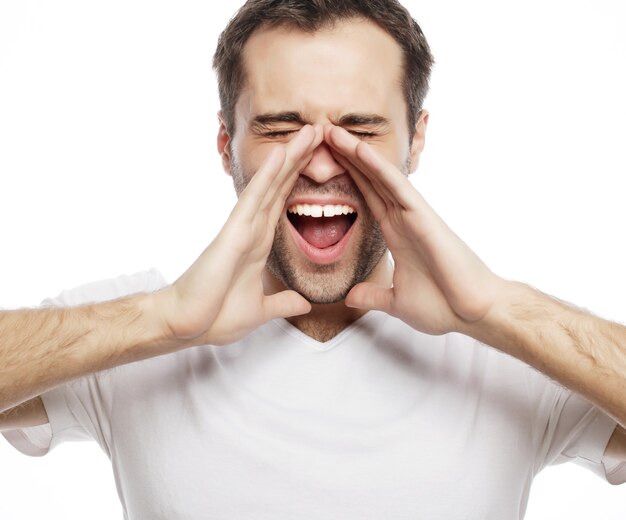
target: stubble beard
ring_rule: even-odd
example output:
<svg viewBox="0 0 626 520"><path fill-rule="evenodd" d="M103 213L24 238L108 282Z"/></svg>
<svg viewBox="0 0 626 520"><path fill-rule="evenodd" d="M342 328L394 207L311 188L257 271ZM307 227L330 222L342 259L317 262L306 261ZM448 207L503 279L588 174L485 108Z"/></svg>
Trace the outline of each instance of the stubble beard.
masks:
<svg viewBox="0 0 626 520"><path fill-rule="evenodd" d="M341 195L360 202L360 209L357 220L353 225L359 225L360 236L352 238L357 241L354 247L356 251L356 259L347 266L337 263L322 265L309 262L309 270L305 273L298 270L293 254L287 245L289 238L285 220L281 217L276 228L273 244L266 264L267 270L286 287L296 291L313 304L331 304L344 300L350 289L367 278L380 261L387 250L387 246L380 226L373 216L361 193L351 179L346 175L333 178L321 186L305 176L298 177L290 196L304 195L308 196L325 195ZM244 171L237 161L232 160L231 171L236 192L239 196L251 178L252 174Z"/></svg>
<svg viewBox="0 0 626 520"><path fill-rule="evenodd" d="M312 268L306 273L299 272L295 266L287 245L287 232L284 221L280 221L276 229L274 240L266 266L271 273L288 288L295 290L313 304L327 304L336 303L343 300L353 286L367 279L386 251L387 247L379 225L370 215L364 217L362 209L358 217L361 221L361 234L355 247L357 253L356 258L350 265L341 268L336 264L321 265L309 262Z"/></svg>

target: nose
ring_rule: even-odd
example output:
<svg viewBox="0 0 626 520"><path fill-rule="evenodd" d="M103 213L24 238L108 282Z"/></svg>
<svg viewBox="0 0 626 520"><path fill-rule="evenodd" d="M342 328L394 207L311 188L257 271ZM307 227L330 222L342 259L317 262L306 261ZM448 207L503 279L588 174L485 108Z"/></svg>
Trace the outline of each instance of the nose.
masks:
<svg viewBox="0 0 626 520"><path fill-rule="evenodd" d="M311 161L306 166L301 173L307 176L318 184L322 184L327 182L334 177L346 173L345 169L333 157L327 144L322 141L318 147L314 150Z"/></svg>

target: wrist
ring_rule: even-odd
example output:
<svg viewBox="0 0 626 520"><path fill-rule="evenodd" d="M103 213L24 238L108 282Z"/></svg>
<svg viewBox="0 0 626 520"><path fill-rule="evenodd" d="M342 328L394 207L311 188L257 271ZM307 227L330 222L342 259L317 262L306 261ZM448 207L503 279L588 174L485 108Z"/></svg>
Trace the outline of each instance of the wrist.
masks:
<svg viewBox="0 0 626 520"><path fill-rule="evenodd" d="M525 358L523 350L524 343L518 332L516 332L522 321L530 323L533 319L541 319L545 310L537 300L535 291L530 287L520 282L509 280L501 279L492 305L483 318L474 322L461 322L458 328L458 332L472 337L501 351L521 359Z"/></svg>
<svg viewBox="0 0 626 520"><path fill-rule="evenodd" d="M177 350L185 345L185 341L177 337L174 330L171 325L171 315L175 305L173 301L174 297L171 287L167 287L159 291L152 293L141 294L136 297L136 303L140 311L142 327L146 334L144 342L152 347L165 352Z"/></svg>

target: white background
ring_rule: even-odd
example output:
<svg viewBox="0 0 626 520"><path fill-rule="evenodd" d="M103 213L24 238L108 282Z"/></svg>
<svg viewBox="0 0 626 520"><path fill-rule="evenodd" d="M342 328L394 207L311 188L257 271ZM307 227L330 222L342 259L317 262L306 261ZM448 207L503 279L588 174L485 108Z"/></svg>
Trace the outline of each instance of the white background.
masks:
<svg viewBox="0 0 626 520"><path fill-rule="evenodd" d="M210 62L218 34L240 2L111 0L106 2L24 0L0 2L0 307L36 306L41 299L85 282L156 267L172 282L194 259L221 227L235 199L229 178L222 173L215 147L217 96ZM609 319L625 322L626 254L624 239L626 177L626 53L625 10L623 0L528 0L524 2L427 0L405 2L425 31L437 60L426 108L431 112L426 151L413 183L456 232L501 276L521 280ZM0 519L107 519L122 518L108 461L94 443L66 444L40 460L18 455L4 440L0 441ZM535 481L526 518L619 519L626 517L626 492L571 464L545 470Z"/></svg>

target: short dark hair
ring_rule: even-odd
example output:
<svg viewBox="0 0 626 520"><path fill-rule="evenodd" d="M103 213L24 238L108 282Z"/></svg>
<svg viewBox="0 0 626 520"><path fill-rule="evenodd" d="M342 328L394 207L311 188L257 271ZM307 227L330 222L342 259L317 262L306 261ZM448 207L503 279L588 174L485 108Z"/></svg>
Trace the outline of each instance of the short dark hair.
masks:
<svg viewBox="0 0 626 520"><path fill-rule="evenodd" d="M408 109L407 118L411 138L428 89L430 74L434 60L425 37L420 27L407 10L396 0L248 0L234 16L220 36L213 60L213 67L216 71L222 113L227 132L232 136L235 129L235 107L245 81L242 56L245 44L254 31L262 27L289 27L312 33L342 20L353 18L360 18L374 22L395 39L402 49L404 60L404 75L403 88Z"/></svg>

